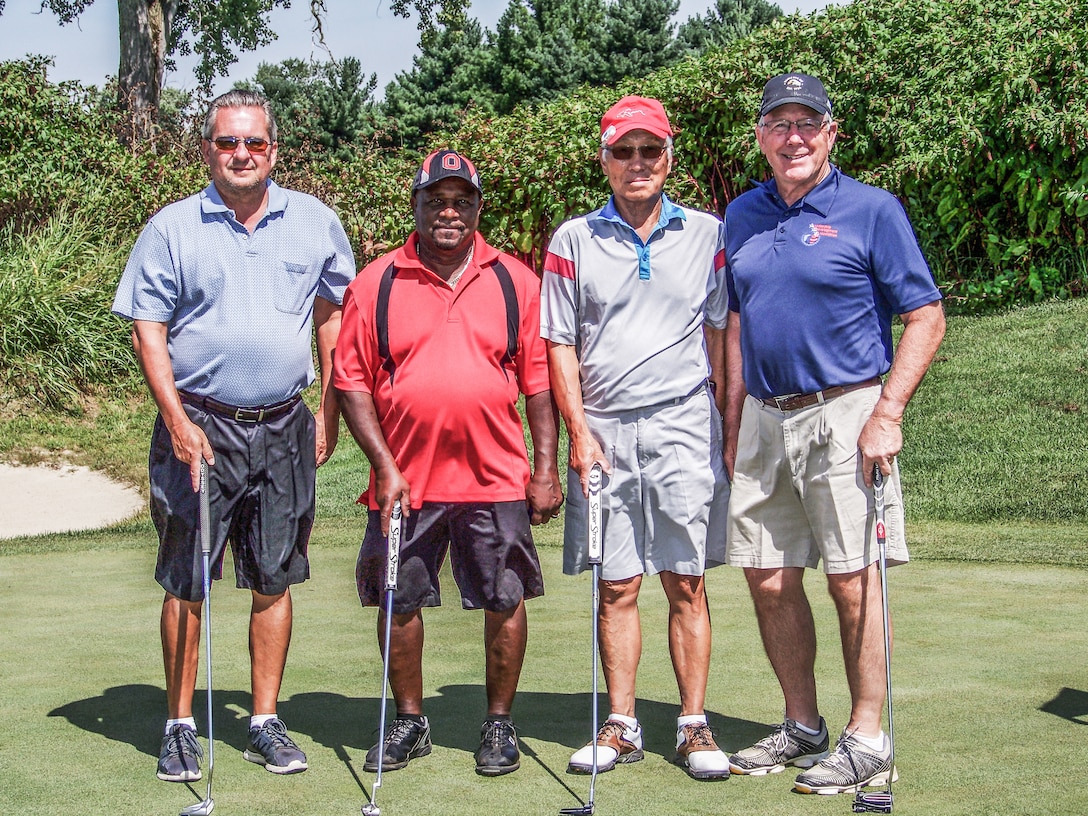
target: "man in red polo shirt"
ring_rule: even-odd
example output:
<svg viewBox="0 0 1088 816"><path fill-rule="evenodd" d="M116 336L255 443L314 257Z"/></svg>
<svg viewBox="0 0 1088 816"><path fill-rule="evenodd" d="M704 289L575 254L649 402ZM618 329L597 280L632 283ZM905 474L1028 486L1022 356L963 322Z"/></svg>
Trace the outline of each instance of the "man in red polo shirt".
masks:
<svg viewBox="0 0 1088 816"><path fill-rule="evenodd" d="M423 713L422 653L424 638L422 607L440 605L439 570L448 550L464 609L484 609L487 706L475 768L481 775L496 776L516 770L521 762L510 714L524 657L527 627L524 600L543 594L543 581L529 526L555 518L563 499L557 468L557 423L552 404L545 347L539 335L539 279L516 259L489 246L477 231L483 192L473 163L452 150L440 150L427 157L416 176L411 200L416 229L403 246L366 266L346 292L342 328L335 357L334 380L349 429L371 463L368 522L357 565L358 590L364 606L380 606L390 517L397 500L406 514L393 616L389 679L398 712L382 744L371 748L364 766L367 771L398 769L431 751L429 723ZM534 450L531 470L517 403L522 393ZM378 618L379 641L384 630L384 611Z"/></svg>

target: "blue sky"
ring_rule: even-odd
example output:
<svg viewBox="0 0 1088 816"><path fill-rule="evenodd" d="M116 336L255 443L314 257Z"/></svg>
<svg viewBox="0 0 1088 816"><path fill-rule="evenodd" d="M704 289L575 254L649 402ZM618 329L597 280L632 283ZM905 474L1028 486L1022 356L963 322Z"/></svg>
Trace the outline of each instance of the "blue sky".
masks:
<svg viewBox="0 0 1088 816"><path fill-rule="evenodd" d="M50 78L55 81L72 80L101 85L107 76L116 74L118 62L117 4L111 0L96 0L77 22L62 27L51 12L39 12L42 0L7 0L5 10L0 17L0 60L22 58L26 53L42 54L56 58ZM397 18L390 12L388 0L326 0L328 15L325 39L334 57L355 56L361 60L365 73L377 72L379 94L398 72L410 69L418 38L415 19ZM220 92L231 88L232 82L253 77L260 62L276 63L288 57L326 59L328 55L312 41L308 1L296 0L290 9L275 9L270 20L279 38L269 46L241 55L227 78L218 80L214 89ZM474 0L469 13L488 28L493 28L509 0ZM179 61L178 70L167 78L167 85L190 90L196 85L191 73L194 61ZM808 12L826 7L831 0L779 0L784 12ZM705 12L714 0L682 0L674 22L681 22L693 15Z"/></svg>

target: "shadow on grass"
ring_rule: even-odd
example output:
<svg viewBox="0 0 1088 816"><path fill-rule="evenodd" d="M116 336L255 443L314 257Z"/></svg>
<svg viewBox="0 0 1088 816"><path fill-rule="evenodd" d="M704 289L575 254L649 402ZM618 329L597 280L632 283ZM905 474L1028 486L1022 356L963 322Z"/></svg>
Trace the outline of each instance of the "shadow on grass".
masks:
<svg viewBox="0 0 1088 816"><path fill-rule="evenodd" d="M148 755L157 757L161 744L161 725L166 705L165 690L145 683L110 687L100 695L71 702L50 711L48 716L63 717L78 728L127 744ZM378 697L351 697L329 692L299 693L279 704L279 713L291 730L333 750L359 780L347 758L347 748L364 751L377 741L379 704ZM561 744L573 750L589 741L591 734L589 693L519 691L515 702L514 719L527 753L544 767L548 766L524 743L524 739ZM473 753L479 745L481 724L486 714L485 690L481 684L445 685L424 701L435 745ZM678 704L639 698L635 709L645 731L645 750L671 760L675 751L674 735ZM247 740L248 691L213 691L215 739L242 751ZM771 725L730 717L711 711L707 716L722 749L730 753L766 735ZM1088 713L1088 694L1067 689L1056 699L1079 694L1077 713ZM203 692L198 689L196 704L198 725L204 721ZM602 694L599 703L601 721L608 715L607 698ZM565 774L565 765L557 771Z"/></svg>
<svg viewBox="0 0 1088 816"><path fill-rule="evenodd" d="M1081 690L1063 687L1055 697L1041 706L1038 710L1055 715L1080 725L1088 725L1088 692Z"/></svg>
<svg viewBox="0 0 1088 816"><path fill-rule="evenodd" d="M50 711L48 717L64 717L72 724L86 731L99 734L111 740L129 744L141 752L157 757L160 751L166 706L166 694L163 688L145 684L134 684L108 688L101 695L71 702Z"/></svg>

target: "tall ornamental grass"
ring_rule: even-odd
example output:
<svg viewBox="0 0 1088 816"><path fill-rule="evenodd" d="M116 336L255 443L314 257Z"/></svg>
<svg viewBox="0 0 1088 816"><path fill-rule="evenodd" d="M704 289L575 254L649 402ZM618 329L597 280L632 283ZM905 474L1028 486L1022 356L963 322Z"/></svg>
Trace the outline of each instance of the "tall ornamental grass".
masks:
<svg viewBox="0 0 1088 816"><path fill-rule="evenodd" d="M128 252L116 237L104 234L82 213L59 211L30 233L18 233L11 222L0 228L0 391L17 404L78 412L87 394L133 382L136 370L127 327L109 312L118 275Z"/></svg>

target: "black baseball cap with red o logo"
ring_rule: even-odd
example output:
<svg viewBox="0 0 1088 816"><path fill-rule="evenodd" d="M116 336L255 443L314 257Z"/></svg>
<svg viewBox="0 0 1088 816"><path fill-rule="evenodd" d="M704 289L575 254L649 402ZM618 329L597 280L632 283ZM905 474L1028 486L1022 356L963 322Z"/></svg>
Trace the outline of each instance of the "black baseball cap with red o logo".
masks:
<svg viewBox="0 0 1088 816"><path fill-rule="evenodd" d="M415 177L413 185L413 192L427 187L439 181L449 178L459 178L469 182L482 196L482 189L478 173L472 162L457 152L449 149L443 149L432 153L425 158Z"/></svg>

